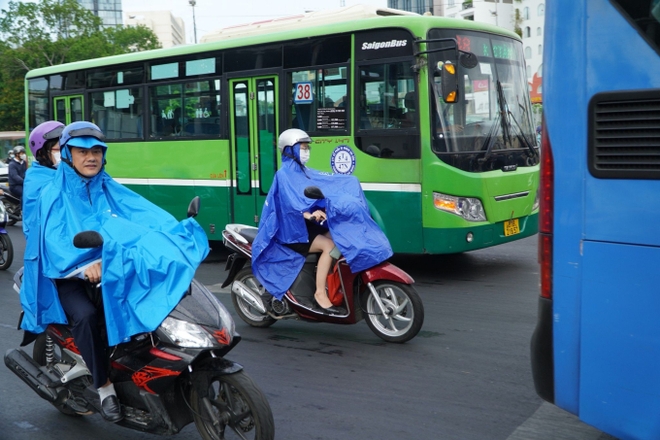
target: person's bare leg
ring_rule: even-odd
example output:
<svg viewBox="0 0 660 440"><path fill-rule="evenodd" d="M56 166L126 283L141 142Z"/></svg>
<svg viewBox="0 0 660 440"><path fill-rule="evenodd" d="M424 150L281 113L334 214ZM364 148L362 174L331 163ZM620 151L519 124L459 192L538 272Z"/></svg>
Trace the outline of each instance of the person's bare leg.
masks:
<svg viewBox="0 0 660 440"><path fill-rule="evenodd" d="M326 308L333 306L327 295L326 288L326 281L332 262L332 258L329 254L335 246L331 238L329 238L323 235L318 235L313 241L310 250L311 253L318 252L322 252L317 265L315 298L317 302L321 307Z"/></svg>

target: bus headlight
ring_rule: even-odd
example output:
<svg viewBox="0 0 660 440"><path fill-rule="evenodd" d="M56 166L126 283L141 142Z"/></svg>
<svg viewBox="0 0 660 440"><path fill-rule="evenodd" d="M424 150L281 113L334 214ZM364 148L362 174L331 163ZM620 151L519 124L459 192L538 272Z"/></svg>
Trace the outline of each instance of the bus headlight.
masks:
<svg viewBox="0 0 660 440"><path fill-rule="evenodd" d="M540 191L537 189L534 202L533 203L532 212L538 210L540 205Z"/></svg>
<svg viewBox="0 0 660 440"><path fill-rule="evenodd" d="M434 192L434 205L437 209L455 214L469 221L478 222L487 220L485 214L481 201L476 198L449 196L445 194Z"/></svg>

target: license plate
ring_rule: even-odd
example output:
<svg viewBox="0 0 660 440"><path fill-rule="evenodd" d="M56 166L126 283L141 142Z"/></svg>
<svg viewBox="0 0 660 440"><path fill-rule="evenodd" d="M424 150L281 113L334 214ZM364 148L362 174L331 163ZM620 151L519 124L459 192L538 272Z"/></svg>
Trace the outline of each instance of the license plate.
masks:
<svg viewBox="0 0 660 440"><path fill-rule="evenodd" d="M504 235L506 236L510 236L515 235L520 233L519 220L520 219L513 219L504 222Z"/></svg>

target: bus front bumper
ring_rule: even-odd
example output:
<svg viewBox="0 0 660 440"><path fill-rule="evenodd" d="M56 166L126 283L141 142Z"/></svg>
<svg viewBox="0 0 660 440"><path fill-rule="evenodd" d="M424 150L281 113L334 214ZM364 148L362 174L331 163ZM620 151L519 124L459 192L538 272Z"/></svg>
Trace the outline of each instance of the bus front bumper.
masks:
<svg viewBox="0 0 660 440"><path fill-rule="evenodd" d="M424 240L425 246L424 253L433 254L438 254L459 253L481 249L506 243L531 236L538 232L538 212L529 216L519 218L519 224L520 232L513 235L506 236L504 232L504 222L470 228L456 228L446 229L424 228Z"/></svg>

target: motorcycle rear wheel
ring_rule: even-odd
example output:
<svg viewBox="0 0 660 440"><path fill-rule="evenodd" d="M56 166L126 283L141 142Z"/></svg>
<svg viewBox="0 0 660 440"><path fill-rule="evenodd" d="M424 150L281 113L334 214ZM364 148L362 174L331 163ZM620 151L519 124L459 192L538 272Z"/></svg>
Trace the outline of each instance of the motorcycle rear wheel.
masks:
<svg viewBox="0 0 660 440"><path fill-rule="evenodd" d="M363 302L366 312L366 321L371 330L382 339L388 342L403 343L415 337L420 330L424 320L424 309L418 294L412 286L397 282L380 280L373 283L377 293L385 309L384 314L368 288L363 294Z"/></svg>
<svg viewBox="0 0 660 440"><path fill-rule="evenodd" d="M243 370L232 374L214 374L210 379L206 395L202 395L193 387L190 393L190 403L195 424L203 440L224 440L237 439L270 440L274 439L274 420L270 406L264 394Z"/></svg>
<svg viewBox="0 0 660 440"><path fill-rule="evenodd" d="M4 270L8 269L11 265L13 261L14 256L13 245L10 238L7 234L0 234L0 253L1 251L0 260L0 270Z"/></svg>
<svg viewBox="0 0 660 440"><path fill-rule="evenodd" d="M270 326L277 321L277 320L266 314L263 314L254 308L244 300L238 296L233 292L231 292L231 296L236 312L242 320L251 326L256 327L265 328ZM255 291L259 291L262 287L261 284L253 273L251 268L244 268L236 276L235 280L239 281Z"/></svg>

